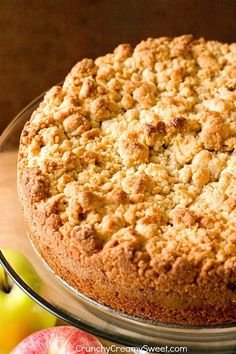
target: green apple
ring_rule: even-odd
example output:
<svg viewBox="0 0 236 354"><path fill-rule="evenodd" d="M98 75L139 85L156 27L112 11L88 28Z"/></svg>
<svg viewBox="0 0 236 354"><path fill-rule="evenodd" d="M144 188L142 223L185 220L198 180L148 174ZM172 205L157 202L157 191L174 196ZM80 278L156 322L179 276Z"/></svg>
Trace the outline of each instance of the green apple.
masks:
<svg viewBox="0 0 236 354"><path fill-rule="evenodd" d="M41 329L51 327L55 325L56 319L54 316L38 305L31 299L15 284L14 284L6 274L2 267L0 265L0 353L2 354L9 353L11 349L15 347L22 339L34 332ZM43 285L33 266L23 254L15 250L1 250L9 263L16 272L35 292L40 293Z"/></svg>

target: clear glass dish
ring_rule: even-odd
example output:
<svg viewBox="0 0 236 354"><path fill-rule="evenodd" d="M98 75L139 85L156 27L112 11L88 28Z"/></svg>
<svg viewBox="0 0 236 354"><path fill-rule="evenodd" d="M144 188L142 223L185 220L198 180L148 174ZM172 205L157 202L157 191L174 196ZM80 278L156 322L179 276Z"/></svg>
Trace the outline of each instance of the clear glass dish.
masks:
<svg viewBox="0 0 236 354"><path fill-rule="evenodd" d="M42 306L66 322L99 336L123 345L139 347L143 345L156 346L187 346L188 352L199 353L236 353L236 323L223 326L213 326L205 327L173 325L140 320L117 312L105 306L101 305L79 293L57 277L42 260L30 243L25 230L22 214L19 208L16 187L16 166L19 138L22 128L42 99L41 95L29 105L13 120L0 137L0 193L1 197L0 210L0 247L17 249L24 253L34 265L44 284L43 291L39 294L34 292L15 271L0 252L0 261L14 281L32 298Z"/></svg>

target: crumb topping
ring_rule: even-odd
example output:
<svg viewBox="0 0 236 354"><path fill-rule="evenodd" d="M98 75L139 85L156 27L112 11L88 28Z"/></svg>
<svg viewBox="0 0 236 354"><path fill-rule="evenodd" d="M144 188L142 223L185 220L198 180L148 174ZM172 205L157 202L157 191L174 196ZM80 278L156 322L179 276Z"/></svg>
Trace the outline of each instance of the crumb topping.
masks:
<svg viewBox="0 0 236 354"><path fill-rule="evenodd" d="M46 95L22 133L19 166L19 171L37 171L35 181L28 177L33 201L52 214L58 215L56 222L65 242L69 242L83 254L92 254L110 246L113 242L124 243L131 238L137 250L141 250L149 256L151 266L156 270L167 269L170 257L185 257L197 262L207 259L224 262L231 257L236 257L236 103L236 44L224 44L214 41L194 40L190 34L172 39L165 37L143 41L133 49L129 44L120 45L111 53L95 60L85 59L77 63L66 78L62 87L54 86ZM178 269L178 260L174 265Z"/></svg>

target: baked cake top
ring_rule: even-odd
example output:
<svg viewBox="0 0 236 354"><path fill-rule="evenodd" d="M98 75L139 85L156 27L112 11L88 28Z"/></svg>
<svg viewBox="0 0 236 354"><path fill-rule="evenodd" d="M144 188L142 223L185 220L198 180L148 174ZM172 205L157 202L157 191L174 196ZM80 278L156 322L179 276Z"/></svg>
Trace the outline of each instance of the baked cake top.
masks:
<svg viewBox="0 0 236 354"><path fill-rule="evenodd" d="M122 242L135 245L137 252L145 250L151 265L158 271L167 266L174 255L188 258L196 262L207 259L209 268L212 261L227 262L236 261L235 223L236 195L236 112L235 108L236 70L236 44L224 44L214 41L194 40L190 34L172 39L165 37L143 41L133 49L129 44L119 45L112 54L108 54L95 60L85 59L77 63L66 78L63 85L53 87L46 95L22 133L18 167L21 174L27 176L28 183L35 183L31 189L31 203L37 203L46 214L55 216L51 221L56 225L64 241L72 245L77 244L82 254L90 255L113 244Z"/></svg>

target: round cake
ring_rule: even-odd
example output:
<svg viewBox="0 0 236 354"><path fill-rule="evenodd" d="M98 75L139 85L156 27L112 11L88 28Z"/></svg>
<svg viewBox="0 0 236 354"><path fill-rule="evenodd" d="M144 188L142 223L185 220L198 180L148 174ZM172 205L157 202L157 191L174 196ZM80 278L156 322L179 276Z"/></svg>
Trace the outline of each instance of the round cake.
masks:
<svg viewBox="0 0 236 354"><path fill-rule="evenodd" d="M120 312L142 318L169 323L197 325L218 324L236 321L236 80L236 43L228 44L193 38L190 34L174 38L165 37L143 41L134 48L128 44L119 45L112 53L96 59L84 59L76 64L66 78L62 86L56 86L47 92L42 102L24 127L21 137L18 164L18 192L31 240L42 257L58 276L85 295Z"/></svg>

